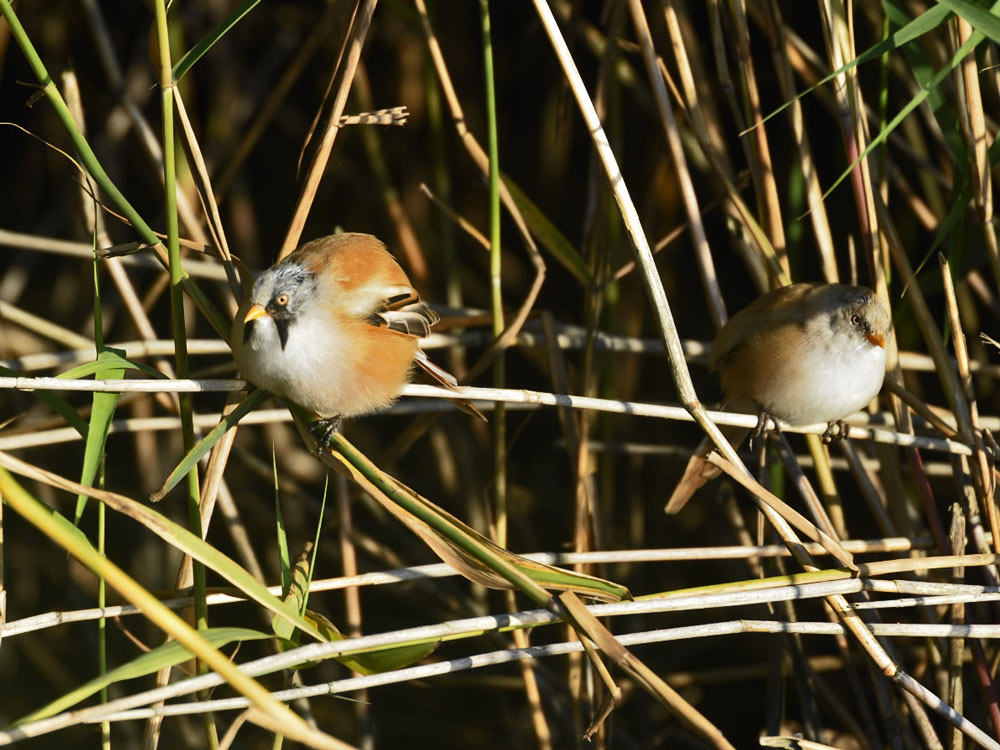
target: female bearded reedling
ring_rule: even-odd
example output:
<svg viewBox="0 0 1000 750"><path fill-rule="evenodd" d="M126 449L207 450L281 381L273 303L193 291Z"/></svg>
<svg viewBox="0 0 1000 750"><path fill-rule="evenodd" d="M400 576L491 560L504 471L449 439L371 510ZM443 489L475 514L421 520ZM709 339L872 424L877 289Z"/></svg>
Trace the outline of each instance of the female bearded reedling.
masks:
<svg viewBox="0 0 1000 750"><path fill-rule="evenodd" d="M719 371L728 410L759 413L758 430L772 417L794 425L828 422L827 442L845 433L840 420L864 407L877 395L883 383L886 361L886 343L891 327L890 315L873 291L865 287L836 284L801 283L780 288L762 296L732 317L716 336L710 352L710 369ZM678 512L700 486L721 472L705 459L712 447L705 441L692 458L666 506L667 512ZM748 431L740 429L724 431L734 444L740 443Z"/></svg>
<svg viewBox="0 0 1000 750"><path fill-rule="evenodd" d="M428 336L439 316L422 303L404 272L381 241L371 235L350 233L322 237L307 243L260 275L236 315L231 342L237 367L250 382L317 415L335 430L341 418L371 413L390 406L409 379L414 361L441 383L454 387L455 379L431 363L419 347L419 339Z"/></svg>

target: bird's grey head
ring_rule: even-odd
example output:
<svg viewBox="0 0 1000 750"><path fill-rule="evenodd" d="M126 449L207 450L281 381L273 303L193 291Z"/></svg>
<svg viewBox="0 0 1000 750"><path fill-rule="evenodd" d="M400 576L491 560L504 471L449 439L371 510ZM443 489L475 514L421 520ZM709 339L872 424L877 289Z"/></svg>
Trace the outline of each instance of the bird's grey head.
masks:
<svg viewBox="0 0 1000 750"><path fill-rule="evenodd" d="M835 331L849 332L865 339L872 344L884 348L891 326L890 315L873 290L864 287L841 285L830 285L824 289L822 305L828 313L831 329Z"/></svg>
<svg viewBox="0 0 1000 750"><path fill-rule="evenodd" d="M289 328L294 322L303 308L314 297L315 285L315 274L296 263L282 263L266 271L257 278L252 289L251 298L253 305L263 308L264 314L272 319L277 330L282 348L287 344ZM244 333L244 343L252 336L254 327L262 322L258 318L247 321Z"/></svg>

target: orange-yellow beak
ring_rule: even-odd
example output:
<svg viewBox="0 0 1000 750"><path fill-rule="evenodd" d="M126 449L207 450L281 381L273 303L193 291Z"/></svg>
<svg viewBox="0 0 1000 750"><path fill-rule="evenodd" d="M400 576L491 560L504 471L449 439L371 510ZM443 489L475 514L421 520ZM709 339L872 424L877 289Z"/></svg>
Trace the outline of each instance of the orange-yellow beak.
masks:
<svg viewBox="0 0 1000 750"><path fill-rule="evenodd" d="M258 304L255 304L250 307L245 316L244 321L245 324L260 317L268 315L268 314L264 307Z"/></svg>
<svg viewBox="0 0 1000 750"><path fill-rule="evenodd" d="M866 337L871 343L880 347L884 349L886 344L884 336L880 333L869 333ZM262 310L261 314L264 314ZM249 318L249 312L248 314L248 320Z"/></svg>

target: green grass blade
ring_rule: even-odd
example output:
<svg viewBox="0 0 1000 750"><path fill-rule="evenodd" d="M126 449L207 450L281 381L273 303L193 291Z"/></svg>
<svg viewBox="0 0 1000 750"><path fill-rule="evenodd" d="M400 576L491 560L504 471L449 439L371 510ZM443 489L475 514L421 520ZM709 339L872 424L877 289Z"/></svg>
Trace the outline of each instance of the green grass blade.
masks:
<svg viewBox="0 0 1000 750"><path fill-rule="evenodd" d="M554 567L526 559L499 546L448 512L381 471L338 432L331 437L330 452L373 497L422 538L435 553L464 576L493 587L502 587L496 582L505 579L518 588L525 590L514 579L519 574L541 586L574 592L606 601L623 601L632 598L627 588L611 581Z"/></svg>
<svg viewBox="0 0 1000 750"><path fill-rule="evenodd" d="M427 656L437 648L438 640L425 642L355 654L334 656L337 661L359 674L370 674L398 669L411 664ZM331 642L344 640L345 637L333 623L323 615L305 608L313 566L305 553L300 557L292 573L293 580L288 592L284 598L286 602L302 613L304 618L311 623ZM299 640L299 634L291 624L275 616L272 622L272 629L279 638L282 650L297 647ZM314 667L317 662L308 662L299 667L304 668Z"/></svg>
<svg viewBox="0 0 1000 750"><path fill-rule="evenodd" d="M32 394L55 411L86 440L88 429L87 424L75 409L64 399L51 391L45 390L34 390ZM0 366L0 375L7 377L22 377L23 373Z"/></svg>
<svg viewBox="0 0 1000 750"><path fill-rule="evenodd" d="M318 552L327 502L329 498L329 472L327 473L324 480L324 485L319 514L311 553L311 557L305 583L303 599L299 611L304 614L306 610Z"/></svg>
<svg viewBox="0 0 1000 750"><path fill-rule="evenodd" d="M93 483L103 456L110 424L113 419L120 393L116 392L94 392L91 418L86 440L80 483L89 486ZM98 353L98 361L121 360L124 355L124 351L107 348ZM86 505L87 497L79 493L74 516L74 524L79 523ZM110 379L121 379L125 370L117 364L105 372Z"/></svg>
<svg viewBox="0 0 1000 750"><path fill-rule="evenodd" d="M270 395L260 390L255 390L200 441L193 447L166 479L160 489L151 494L150 498L154 503L160 500L184 478L224 435L227 431L233 427L248 413L254 409Z"/></svg>
<svg viewBox="0 0 1000 750"><path fill-rule="evenodd" d="M267 588L235 561L184 527L149 507L116 493L94 491L92 495L115 510L132 517L180 552L185 553L220 575L242 591L246 596L274 613L286 618L294 625L318 639L322 639L321 633L310 623L302 618L294 606L287 604L269 592Z"/></svg>
<svg viewBox="0 0 1000 750"><path fill-rule="evenodd" d="M51 524L64 532L72 535L77 543L95 551L96 549L83 531L76 526L67 518L56 510L41 501L36 499L37 504L48 513L51 518Z"/></svg>
<svg viewBox="0 0 1000 750"><path fill-rule="evenodd" d="M260 2L260 0L244 0L244 2L176 62L172 70L173 81L177 82L192 68L197 61L213 47L216 42L232 28Z"/></svg>
<svg viewBox="0 0 1000 750"><path fill-rule="evenodd" d="M924 267L937 251L946 238L954 238L958 233L959 228L964 224L964 218L972 197L972 186L966 181L961 187L952 203L948 214L936 233L933 242L914 269L914 275L919 276Z"/></svg>
<svg viewBox="0 0 1000 750"><path fill-rule="evenodd" d="M39 709L23 717L12 725L16 726L46 718L66 710L114 683L155 673L164 668L171 667L191 659L192 655L191 651L176 641L170 641L141 655L133 660L91 680ZM231 643L257 640L274 637L268 634L246 628L225 627L202 630L200 634L210 645L217 649L222 648Z"/></svg>
<svg viewBox="0 0 1000 750"><path fill-rule="evenodd" d="M18 44L40 85L40 89L54 109L55 113L72 141L81 162L89 174L117 207L144 241L152 245L160 244L159 238L113 182L80 130L33 43L22 25L9 0L0 0L0 13L10 26L11 34ZM210 300L194 280L185 274L181 285L220 336L228 340L230 329L229 321Z"/></svg>
<svg viewBox="0 0 1000 750"><path fill-rule="evenodd" d="M306 568L309 564L303 556L297 562L293 569L287 572L288 584L285 580L286 573L282 570L282 599L295 608L299 612L304 614L305 610L303 604L306 588ZM273 632L281 638L297 645L297 636L294 626L282 618L274 617L271 624ZM285 554L287 558L287 549Z"/></svg>
<svg viewBox="0 0 1000 750"><path fill-rule="evenodd" d="M891 34L887 38L871 47L837 70L832 72L811 86L805 89L763 118L761 124L765 123L783 111L793 103L846 72L864 63L878 58L887 53L900 48L929 32L951 17L952 12L941 4L927 10L916 18L908 21L897 31ZM891 0L884 0L883 5L889 15L893 9L897 10ZM901 18L908 18L900 10Z"/></svg>
<svg viewBox="0 0 1000 750"><path fill-rule="evenodd" d="M968 182L970 175L969 158L957 111L933 82L936 73L933 62L929 57L925 48L920 45L909 45L901 49L914 78L921 87L927 89L927 102L940 126L942 134L951 154L955 169L959 173L961 181ZM889 19L906 17L900 11L893 14Z"/></svg>
<svg viewBox="0 0 1000 750"><path fill-rule="evenodd" d="M93 375L98 376L102 379L112 379L115 377L106 375L108 371L116 369L138 371L155 379L167 379L162 373L147 365L133 362L127 359L118 350L104 349L109 355L92 362L85 363L55 376L62 379L79 379Z"/></svg>
<svg viewBox="0 0 1000 750"><path fill-rule="evenodd" d="M341 747L309 729L300 718L281 703L273 699L265 687L239 670L231 660L207 644L201 635L119 567L95 550L77 529L63 519L54 523L51 512L14 480L8 469L70 492L86 491L114 509L125 511L137 518L144 516L154 519L153 530L166 540L172 535L193 537L185 529L128 498L108 492L85 488L67 479L42 471L0 451L0 460L5 468L0 470L0 490L7 505L100 577L104 578L130 602L141 608L150 621L191 649L209 668L214 670L237 691L248 698L262 714L269 726L281 726L285 734L298 737L311 746L331 748ZM244 590L254 599L263 587L246 572L242 570L243 580L250 582ZM301 624L308 633L321 637L311 624L302 621L294 611L288 615ZM268 609L283 609L283 605L265 590ZM199 552L209 545L195 537L190 546ZM230 560L224 575L242 569Z"/></svg>
<svg viewBox="0 0 1000 750"><path fill-rule="evenodd" d="M554 259L583 284L591 288L595 283L591 270L577 250L531 199L507 175L500 175L530 230L538 239L540 244L550 252Z"/></svg>
<svg viewBox="0 0 1000 750"><path fill-rule="evenodd" d="M858 157L850 164L830 187L822 194L825 200L841 182L848 178L857 165L875 149L883 144L893 130L936 89L938 85L948 77L967 55L972 53L977 45L985 39L982 33L973 31L969 38L943 67L936 72L929 82L921 87L921 89L879 133L875 135ZM1000 7L1000 3L995 3L994 8Z"/></svg>
<svg viewBox="0 0 1000 750"><path fill-rule="evenodd" d="M274 499L275 509L276 537L278 549L279 563L282 591L282 598L287 598L291 592L293 575L288 546L286 529L281 510L279 486L275 452L272 445L272 462ZM303 612L303 607L297 607L298 611ZM290 633L285 637L291 637Z"/></svg>
<svg viewBox="0 0 1000 750"><path fill-rule="evenodd" d="M995 5L989 10L967 0L938 0L939 5L946 7L969 23L975 30L991 39L995 42L1000 43L1000 19L996 14L997 6Z"/></svg>
<svg viewBox="0 0 1000 750"><path fill-rule="evenodd" d="M417 662L435 651L440 641L435 640L427 642L376 650L371 652L346 655L334 657L338 662L355 672L366 675L396 670ZM316 625L316 626L330 642L345 640L344 637L331 621L319 613L307 610L305 617Z"/></svg>

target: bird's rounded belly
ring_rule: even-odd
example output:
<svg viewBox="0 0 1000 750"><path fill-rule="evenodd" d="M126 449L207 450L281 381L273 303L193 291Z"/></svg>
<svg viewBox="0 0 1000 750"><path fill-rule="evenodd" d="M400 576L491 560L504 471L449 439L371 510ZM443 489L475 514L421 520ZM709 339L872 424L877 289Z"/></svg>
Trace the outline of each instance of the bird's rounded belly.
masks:
<svg viewBox="0 0 1000 750"><path fill-rule="evenodd" d="M290 353L286 351L283 358L286 364L284 377L274 379L274 386L271 391L322 417L331 417L341 413L343 404L348 395L346 376L341 358L335 352L325 351L317 347L302 347Z"/></svg>
<svg viewBox="0 0 1000 750"><path fill-rule="evenodd" d="M334 407L341 399L344 377L337 353L341 347L329 346L329 330L325 336L317 338L309 335L308 326L292 325L283 347L272 321L263 319L256 323L248 341L236 351L236 362L244 376L255 385L277 396L291 401L320 416L331 416L337 413Z"/></svg>
<svg viewBox="0 0 1000 750"><path fill-rule="evenodd" d="M853 358L827 358L821 362L801 363L808 373L805 377L775 377L771 382L771 386L758 402L769 414L790 424L801 425L836 421L862 409L878 394L884 378L885 368L885 350L871 348Z"/></svg>
<svg viewBox="0 0 1000 750"><path fill-rule="evenodd" d="M275 331L259 328L237 358L237 363L244 375L257 386L275 395L295 403L320 417L355 416L376 411L390 404L397 396L402 383L407 380L416 346L415 340L402 336L390 338L386 344L376 347L368 345L366 340L356 341L350 348L332 325L319 327L299 324L291 327L284 348L279 345Z"/></svg>

